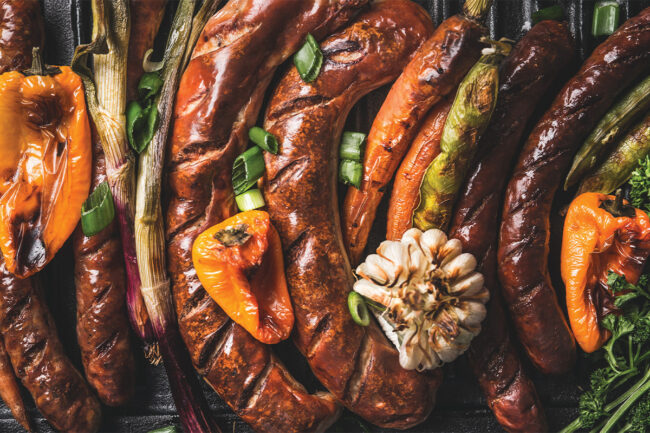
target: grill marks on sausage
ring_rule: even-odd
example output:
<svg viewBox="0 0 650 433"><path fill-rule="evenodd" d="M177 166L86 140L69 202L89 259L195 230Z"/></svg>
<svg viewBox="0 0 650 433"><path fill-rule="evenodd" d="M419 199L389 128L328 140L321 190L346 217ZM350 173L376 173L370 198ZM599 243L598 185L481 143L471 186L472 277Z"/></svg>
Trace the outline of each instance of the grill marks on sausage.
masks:
<svg viewBox="0 0 650 433"><path fill-rule="evenodd" d="M275 174L268 182L268 185L267 189L272 192L275 192L277 188L292 182L299 180L303 172L310 163L311 161L310 156L304 156L292 160Z"/></svg>
<svg viewBox="0 0 650 433"><path fill-rule="evenodd" d="M241 409L254 407L268 378L275 366L273 362L268 362L260 374L256 376L249 386L244 391L241 396L239 406Z"/></svg>
<svg viewBox="0 0 650 433"><path fill-rule="evenodd" d="M197 368L202 371L209 371L213 368L213 364L220 354L229 335L228 334L231 330L230 321L228 320L208 337L200 351L197 361ZM206 302L214 302L209 297Z"/></svg>
<svg viewBox="0 0 650 433"><path fill-rule="evenodd" d="M333 99L319 94L295 98L284 102L276 108L269 112L267 119L271 122L277 121L288 115L292 115L296 113L314 108L318 106L326 105Z"/></svg>
<svg viewBox="0 0 650 433"><path fill-rule="evenodd" d="M355 367L349 378L344 395L346 399L356 403L363 390L361 390L366 379L366 372L368 368L368 364L371 358L370 350L369 346L371 343L368 332L364 332L362 338L359 348L355 353Z"/></svg>

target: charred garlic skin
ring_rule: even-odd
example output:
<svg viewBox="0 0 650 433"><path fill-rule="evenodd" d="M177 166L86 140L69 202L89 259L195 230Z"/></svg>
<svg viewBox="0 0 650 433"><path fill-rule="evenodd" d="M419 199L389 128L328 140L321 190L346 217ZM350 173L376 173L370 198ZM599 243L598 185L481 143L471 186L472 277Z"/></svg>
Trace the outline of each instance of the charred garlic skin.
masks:
<svg viewBox="0 0 650 433"><path fill-rule="evenodd" d="M370 255L355 271L360 278L354 285L354 290L366 298L370 307L390 341L396 346L400 354L400 363L403 368L422 370L433 369L454 360L468 349L471 341L481 331L481 324L486 315L485 305L489 299L489 291L485 288L483 275L475 271L478 262L472 254L462 252L461 242L457 239L448 239L444 232L434 229L424 231L414 228L407 231L400 241L383 241L375 254Z"/></svg>

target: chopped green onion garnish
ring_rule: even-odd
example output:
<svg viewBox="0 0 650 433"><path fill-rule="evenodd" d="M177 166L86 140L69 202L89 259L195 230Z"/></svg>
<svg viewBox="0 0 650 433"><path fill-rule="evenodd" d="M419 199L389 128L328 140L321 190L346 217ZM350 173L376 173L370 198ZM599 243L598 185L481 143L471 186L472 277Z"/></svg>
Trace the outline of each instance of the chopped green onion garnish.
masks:
<svg viewBox="0 0 650 433"><path fill-rule="evenodd" d="M172 425L173 426L169 426L153 430L147 433L179 433L179 431L176 426Z"/></svg>
<svg viewBox="0 0 650 433"><path fill-rule="evenodd" d="M596 37L606 35L611 35L615 31L619 24L619 5L617 1L613 0L606 0L597 2L594 9L592 25L592 34Z"/></svg>
<svg viewBox="0 0 650 433"><path fill-rule="evenodd" d="M312 35L308 34L305 42L301 49L294 55L293 60L296 67L301 77L305 82L309 83L313 81L318 77L323 61L323 56L318 43Z"/></svg>
<svg viewBox="0 0 650 433"><path fill-rule="evenodd" d="M346 160L342 160L340 164L339 171L339 179L342 183L355 186L356 188L360 187L363 169L362 164L358 161Z"/></svg>
<svg viewBox="0 0 650 433"><path fill-rule="evenodd" d="M114 218L115 212L113 198L108 182L104 181L97 186L82 205L81 212L81 222L82 230L85 236L90 237L95 235L100 232L111 223Z"/></svg>
<svg viewBox="0 0 650 433"><path fill-rule="evenodd" d="M235 197L236 202L239 209L243 212L260 208L265 206L265 202L262 194L259 189L251 189Z"/></svg>
<svg viewBox="0 0 650 433"><path fill-rule="evenodd" d="M362 326L369 326L370 320L368 310L363 297L358 293L353 291L349 293L348 300L348 305L350 313L354 322Z"/></svg>
<svg viewBox="0 0 650 433"><path fill-rule="evenodd" d="M263 129L259 127L252 127L249 131L249 136L250 140L259 146L263 149L273 154L277 154L278 150L278 142L275 136L271 134Z"/></svg>
<svg viewBox="0 0 650 433"><path fill-rule="evenodd" d="M534 25L542 21L546 20L550 20L561 21L564 17L564 9L559 5L556 5L541 9L537 11L532 14L532 21Z"/></svg>
<svg viewBox="0 0 650 433"><path fill-rule="evenodd" d="M138 94L141 101L146 101L151 98L158 94L161 88L162 88L163 82L158 73L154 72L150 72L144 74L141 78L138 84Z"/></svg>
<svg viewBox="0 0 650 433"><path fill-rule="evenodd" d="M367 136L363 133L355 132L343 132L342 139L339 152L340 156L340 159L344 160L361 161L362 153L362 147Z"/></svg>
<svg viewBox="0 0 650 433"><path fill-rule="evenodd" d="M265 166L261 149L257 146L254 146L243 153L236 158L233 165L232 179L235 196L243 193L255 185L258 179L264 174Z"/></svg>

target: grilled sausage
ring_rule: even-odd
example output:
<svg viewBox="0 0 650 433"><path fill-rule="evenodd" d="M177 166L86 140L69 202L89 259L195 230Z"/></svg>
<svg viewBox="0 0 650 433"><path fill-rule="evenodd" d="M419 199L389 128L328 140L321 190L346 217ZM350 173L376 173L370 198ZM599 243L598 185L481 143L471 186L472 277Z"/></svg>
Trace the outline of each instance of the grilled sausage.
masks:
<svg viewBox="0 0 650 433"><path fill-rule="evenodd" d="M110 406L120 406L127 402L133 394L135 378L133 353L130 346L129 325L126 309L126 282L118 223L114 221L99 233L91 237L85 237L79 225L73 235L73 247L75 258L75 280L77 304L77 339L81 350L83 364L89 384L95 389L101 401ZM105 159L99 139L93 127L93 175L92 190L106 180Z"/></svg>
<svg viewBox="0 0 650 433"><path fill-rule="evenodd" d="M38 0L0 0L0 73L15 70L24 70L31 66L33 47L43 47L44 33L40 4Z"/></svg>
<svg viewBox="0 0 650 433"><path fill-rule="evenodd" d="M26 412L24 402L10 361L4 345L4 341L0 338L0 396L5 403L10 409L14 417L23 427L26 431L32 431L29 419Z"/></svg>
<svg viewBox="0 0 650 433"><path fill-rule="evenodd" d="M31 394L38 408L43 415L56 429L67 432L88 433L98 431L100 420L100 404L83 378L66 356L58 337L55 324L43 300L43 296L40 289L36 287L35 278L25 279L18 279L5 268L4 260L0 260L0 328L10 360L16 374Z"/></svg>
<svg viewBox="0 0 650 433"><path fill-rule="evenodd" d="M337 148L347 114L361 96L397 77L420 44L431 32L430 18L418 5L406 0L378 1L351 26L325 40L321 45L324 57L322 69L316 81L309 84L302 81L295 67L288 71L273 94L265 120L265 129L278 138L281 147L278 155L266 154L267 180L265 190L270 215L281 236L285 254L286 276L295 311L295 342L308 361L317 378L351 410L374 424L391 428L406 428L424 420L434 405L435 393L442 377L439 370L425 374L401 369L397 353L374 322L367 328L357 326L351 318L346 301L354 280L342 241L336 196Z"/></svg>
<svg viewBox="0 0 650 433"><path fill-rule="evenodd" d="M554 195L567 172L573 156L586 136L604 114L615 98L626 86L647 72L650 66L650 7L624 24L592 53L578 72L564 87L528 138L507 188L503 212L498 255L499 273L504 295L523 346L536 367L546 373L560 374L571 368L575 359L575 341L560 307L549 275L548 266L550 215Z"/></svg>
<svg viewBox="0 0 650 433"><path fill-rule="evenodd" d="M349 187L343 208L343 236L352 264L359 264L377 209L387 185L395 172L430 108L453 91L480 56L481 45L479 40L486 30L480 24L462 15L455 15L444 21L421 47L393 86L374 121L368 137L364 166L364 173L360 189Z"/></svg>
<svg viewBox="0 0 650 433"><path fill-rule="evenodd" d="M533 27L515 47L509 57L504 60L500 73L499 97L490 125L482 137L479 147L481 154L475 167L471 172L457 205L449 236L462 240L464 251L472 253L479 261L479 269L491 294L488 316L478 337L473 341L469 351L469 360L491 408L500 424L508 431L548 431L541 404L533 384L525 372L515 346L511 340L498 283L496 258L498 217L508 174L522 143L524 130L538 103L549 89L565 65L569 65L574 54L571 36L565 24L554 21L543 21Z"/></svg>
<svg viewBox="0 0 650 433"><path fill-rule="evenodd" d="M337 418L340 409L330 394L309 394L289 373L268 347L257 341L241 327L232 322L202 288L192 264L191 250L193 242L201 232L235 213L231 176L233 159L247 147L247 131L256 121L265 91L276 68L302 45L309 32L319 39L343 24L365 4L368 0L231 0L209 20L199 39L180 84L175 107L174 126L167 164L169 201L166 222L168 245L168 265L181 333L196 369L234 411L257 431L285 432L323 430Z"/></svg>
<svg viewBox="0 0 650 433"><path fill-rule="evenodd" d="M143 59L146 51L152 48L164 15L167 0L129 0L131 23L128 55L127 62L127 100L131 101L138 99L137 86L140 79L144 73L143 66Z"/></svg>

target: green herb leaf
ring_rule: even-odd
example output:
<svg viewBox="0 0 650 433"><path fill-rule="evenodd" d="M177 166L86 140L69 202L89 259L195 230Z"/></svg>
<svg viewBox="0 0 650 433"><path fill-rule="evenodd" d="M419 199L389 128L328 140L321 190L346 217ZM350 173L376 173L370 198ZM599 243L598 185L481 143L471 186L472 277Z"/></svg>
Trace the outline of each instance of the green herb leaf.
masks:
<svg viewBox="0 0 650 433"><path fill-rule="evenodd" d="M138 94L141 102L146 102L157 95L160 91L162 87L163 82L158 73L154 72L150 72L144 74L141 78L138 84Z"/></svg>
<svg viewBox="0 0 650 433"><path fill-rule="evenodd" d="M128 105L126 113L127 136L131 146L138 154L145 150L152 139L158 124L159 116L158 111L156 106L152 104L144 108L137 102L133 101Z"/></svg>
<svg viewBox="0 0 650 433"><path fill-rule="evenodd" d="M639 167L633 172L629 182L631 188L630 193L630 202L635 207L643 210L650 214L650 156L646 156L645 159L639 161Z"/></svg>
<svg viewBox="0 0 650 433"><path fill-rule="evenodd" d="M308 34L305 42L301 49L294 55L293 60L298 72L303 80L308 83L313 82L318 77L323 61L323 55L315 38L310 34Z"/></svg>
<svg viewBox="0 0 650 433"><path fill-rule="evenodd" d="M273 154L278 154L278 142L275 136L271 134L263 129L259 127L252 127L249 131L249 137L252 142L256 144L263 149Z"/></svg>
<svg viewBox="0 0 650 433"><path fill-rule="evenodd" d="M90 237L96 235L109 225L114 220L115 212L113 198L108 182L104 181L97 186L82 205L81 212L81 224L82 230L85 236Z"/></svg>

